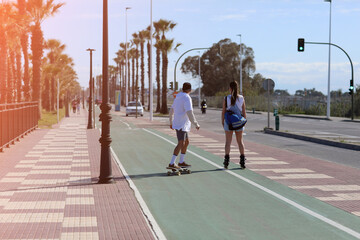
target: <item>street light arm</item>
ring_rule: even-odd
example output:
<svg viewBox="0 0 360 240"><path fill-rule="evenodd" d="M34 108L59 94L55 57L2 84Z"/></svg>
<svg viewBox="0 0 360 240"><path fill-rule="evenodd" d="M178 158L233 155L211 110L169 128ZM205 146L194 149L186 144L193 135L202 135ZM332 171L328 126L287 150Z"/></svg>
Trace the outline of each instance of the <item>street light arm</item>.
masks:
<svg viewBox="0 0 360 240"><path fill-rule="evenodd" d="M315 44L330 45L334 46L338 48L343 51L348 58L350 62L351 68L351 80L354 81L354 74L353 65L352 61L350 57L344 49L343 49L339 46L335 44L331 43L312 42L306 42L304 43L311 44ZM352 94L351 97L351 120L355 119L354 118L354 94Z"/></svg>
<svg viewBox="0 0 360 240"><path fill-rule="evenodd" d="M189 50L188 50L181 55L178 59L175 64L174 73L174 86L176 86L176 71L177 65L182 56L183 56L187 53L191 51L200 50L209 49L211 48L194 48Z"/></svg>
<svg viewBox="0 0 360 240"><path fill-rule="evenodd" d="M354 76L353 65L352 61L350 57L346 51L344 49L337 45L332 43L328 43L316 42L304 42L307 44L316 44L327 45L331 45L336 47L343 51L348 58L350 62L351 68L351 79L355 80L354 79Z"/></svg>

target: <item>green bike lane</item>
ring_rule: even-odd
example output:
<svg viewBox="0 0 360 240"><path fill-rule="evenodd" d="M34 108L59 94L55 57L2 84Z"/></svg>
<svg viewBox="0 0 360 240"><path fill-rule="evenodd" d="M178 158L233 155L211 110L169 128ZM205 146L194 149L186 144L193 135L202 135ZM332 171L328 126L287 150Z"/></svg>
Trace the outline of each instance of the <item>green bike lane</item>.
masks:
<svg viewBox="0 0 360 240"><path fill-rule="evenodd" d="M167 166L173 150L176 139L159 132L154 129L144 129L138 128L134 125L125 123L119 116L114 116L111 125L112 148L129 176L136 186L150 211L167 239L358 239L360 235L360 218L289 188L276 182L248 170L240 170L237 165L231 163L228 172L221 168L222 162L221 158L196 147L190 146L186 158L188 162L192 164L192 174L184 174L180 176L167 176L165 167Z"/></svg>

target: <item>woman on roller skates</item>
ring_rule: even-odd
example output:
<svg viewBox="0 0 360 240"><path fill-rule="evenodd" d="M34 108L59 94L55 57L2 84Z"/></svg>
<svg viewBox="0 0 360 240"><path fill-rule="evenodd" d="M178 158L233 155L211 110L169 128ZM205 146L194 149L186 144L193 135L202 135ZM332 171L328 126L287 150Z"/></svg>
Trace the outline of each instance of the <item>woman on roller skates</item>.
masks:
<svg viewBox="0 0 360 240"><path fill-rule="evenodd" d="M236 130L229 130L229 127L225 120L225 113L227 110L231 110L235 113L240 116L242 114L246 119L246 115L245 102L243 95L238 95L238 83L234 81L230 83L229 90L231 94L225 97L223 102L222 115L221 121L222 119L222 124L224 128L226 139L225 147L224 166L227 170L229 164L230 158L230 149L232 140L233 132L235 132L236 138L238 145L240 153L240 167L245 170L245 160L246 160L244 152L245 152L245 149L243 141L243 134L244 126L240 129Z"/></svg>

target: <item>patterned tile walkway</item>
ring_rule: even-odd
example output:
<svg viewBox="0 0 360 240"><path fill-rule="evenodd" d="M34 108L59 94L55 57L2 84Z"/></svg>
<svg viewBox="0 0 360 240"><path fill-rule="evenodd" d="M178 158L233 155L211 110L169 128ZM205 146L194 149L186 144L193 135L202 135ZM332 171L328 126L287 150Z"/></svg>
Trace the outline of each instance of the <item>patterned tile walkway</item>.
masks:
<svg viewBox="0 0 360 240"><path fill-rule="evenodd" d="M154 239L154 236L129 185L113 162L113 175L116 180L115 184L97 184L100 164L100 148L98 140L100 136L98 130L87 130L85 112L80 115L74 115L63 120L58 128L47 130L37 130L17 143L0 155L0 239Z"/></svg>

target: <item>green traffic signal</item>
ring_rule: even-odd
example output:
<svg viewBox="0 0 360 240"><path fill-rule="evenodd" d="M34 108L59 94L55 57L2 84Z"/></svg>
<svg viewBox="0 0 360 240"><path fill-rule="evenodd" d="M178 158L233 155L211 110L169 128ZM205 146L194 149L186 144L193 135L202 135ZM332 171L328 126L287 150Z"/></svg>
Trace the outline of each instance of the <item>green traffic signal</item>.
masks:
<svg viewBox="0 0 360 240"><path fill-rule="evenodd" d="M299 52L303 52L304 50L305 42L304 38L299 38L298 41L298 50Z"/></svg>

